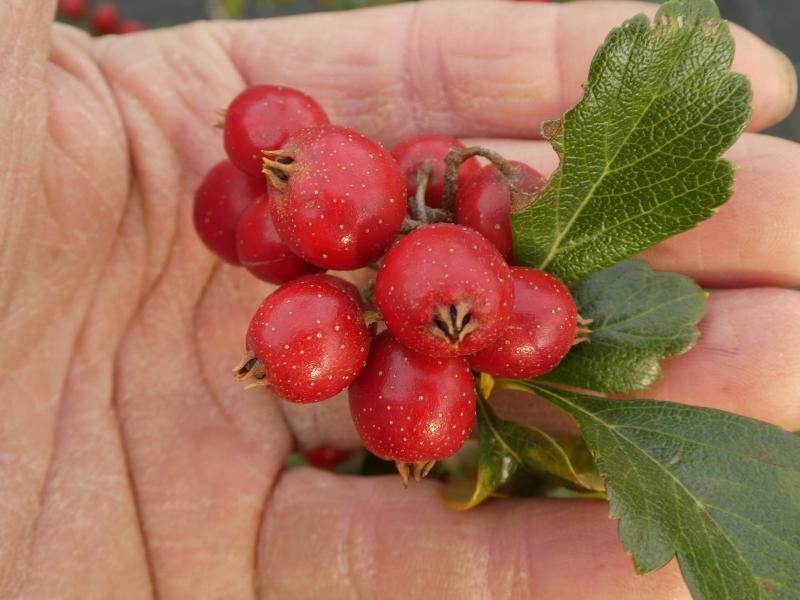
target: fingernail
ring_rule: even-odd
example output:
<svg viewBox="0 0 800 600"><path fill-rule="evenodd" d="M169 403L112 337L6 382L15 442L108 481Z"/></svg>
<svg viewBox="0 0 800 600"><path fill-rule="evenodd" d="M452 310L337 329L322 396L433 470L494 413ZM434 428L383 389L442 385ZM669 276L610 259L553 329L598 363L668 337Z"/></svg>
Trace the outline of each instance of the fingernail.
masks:
<svg viewBox="0 0 800 600"><path fill-rule="evenodd" d="M783 79L786 86L785 93L783 97L785 102L780 113L780 119L787 117L793 111L797 101L798 87L798 79L797 70L795 66L788 56L776 48L772 48L778 56L778 60L785 72Z"/></svg>

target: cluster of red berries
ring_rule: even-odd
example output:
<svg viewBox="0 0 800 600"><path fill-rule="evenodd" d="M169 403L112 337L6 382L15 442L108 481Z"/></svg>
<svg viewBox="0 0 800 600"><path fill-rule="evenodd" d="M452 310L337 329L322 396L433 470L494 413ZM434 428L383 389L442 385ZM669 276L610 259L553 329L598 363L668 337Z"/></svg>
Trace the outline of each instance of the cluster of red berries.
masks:
<svg viewBox="0 0 800 600"><path fill-rule="evenodd" d="M118 7L110 2L100 2L91 12L90 17L91 30L95 35L118 34L132 33L146 29L145 25L137 19L123 18ZM78 22L83 20L89 12L88 0L58 0L58 11L59 15L73 22Z"/></svg>
<svg viewBox="0 0 800 600"><path fill-rule="evenodd" d="M404 478L425 476L435 462L456 452L470 435L476 417L475 371L511 378L532 378L550 371L562 360L580 333L575 303L565 285L544 271L514 266L509 212L512 192L533 194L545 184L542 175L524 164L504 161L492 152L466 148L456 139L439 135L416 136L402 141L391 151L356 131L331 124L319 104L301 92L284 87L256 86L241 93L224 112L224 143L228 158L211 169L195 195L194 220L199 236L211 250L230 263L243 266L259 279L282 285L260 304L246 332L246 358L234 369L238 378L268 387L285 400L306 404L328 399L348 388L352 418L366 447L381 458L396 461ZM375 277L364 291L324 270L377 269ZM478 164L475 154L491 157L499 166Z"/></svg>

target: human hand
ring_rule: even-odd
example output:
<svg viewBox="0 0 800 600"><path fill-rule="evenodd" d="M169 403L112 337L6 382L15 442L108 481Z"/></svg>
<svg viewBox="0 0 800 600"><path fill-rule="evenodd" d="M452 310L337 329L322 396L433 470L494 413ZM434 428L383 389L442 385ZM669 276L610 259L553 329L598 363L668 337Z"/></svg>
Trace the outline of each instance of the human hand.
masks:
<svg viewBox="0 0 800 600"><path fill-rule="evenodd" d="M315 96L337 121L389 143L414 132L437 132L482 139L501 152L547 172L556 165L547 143L534 141L540 121L559 116L578 99L592 53L610 27L649 6L622 2L554 5L491 3L423 3L359 12L258 22L200 24L138 35L91 40L76 30L51 25L52 0L0 2L0 120L5 142L0 150L0 470L0 594L9 598L427 598L675 599L689 597L675 565L638 579L601 501L508 500L458 514L442 507L435 481L403 489L394 478L340 478L310 468L281 472L282 461L294 446L358 444L343 398L301 408L255 393L244 394L228 371L240 356L248 317L270 288L215 260L201 245L192 229L191 197L204 172L223 155L213 113L250 82L289 84ZM784 349L798 346L800 335L789 324L800 317L800 297L780 288L800 280L800 213L793 202L800 190L800 148L789 142L747 133L728 155L740 166L734 198L712 220L645 253L655 267L688 273L714 290L698 348L667 363L665 379L645 395L720 408L800 429L800 364ZM751 77L755 91L754 131L785 117L795 100L795 79L787 60L739 29L736 68ZM522 412L545 428L565 425L526 400L506 399L501 410Z"/></svg>

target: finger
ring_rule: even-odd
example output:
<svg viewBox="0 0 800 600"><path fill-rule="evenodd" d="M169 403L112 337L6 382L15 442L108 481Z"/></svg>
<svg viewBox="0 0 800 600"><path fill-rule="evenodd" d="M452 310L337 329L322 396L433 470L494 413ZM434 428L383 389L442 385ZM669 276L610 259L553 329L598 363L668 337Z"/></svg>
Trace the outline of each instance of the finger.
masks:
<svg viewBox="0 0 800 600"><path fill-rule="evenodd" d="M436 484L425 482L403 489L397 477L368 479L331 476L312 469L298 469L284 474L269 504L257 548L257 587L260 598L352 598L356 597L460 599L495 598L542 598L610 600L673 600L690 598L674 562L659 572L639 578L616 535L616 524L608 518L608 504L594 501L509 500L490 502L466 514L444 508Z"/></svg>
<svg viewBox="0 0 800 600"><path fill-rule="evenodd" d="M707 287L795 286L800 283L800 214L795 198L800 190L800 146L792 142L764 135L745 134L732 148L726 157L738 167L733 197L714 216L693 229L673 237L644 252L641 256L651 262L656 269L677 271L688 274ZM466 143L487 145L509 158L525 162L548 174L557 167L557 157L548 144L541 142L472 139Z"/></svg>
<svg viewBox="0 0 800 600"><path fill-rule="evenodd" d="M800 293L790 290L767 289L713 291L710 296L708 313L700 326L701 334L697 346L686 354L662 362L664 376L651 388L630 394L634 397L668 401L717 409L772 423L791 431L800 430L800 405L796 400L800 393L800 356L793 349L800 345L800 331L788 325L800 319ZM576 432L575 426L544 401L526 394L503 394L493 396L492 401L499 414L505 418L538 426L556 434Z"/></svg>
<svg viewBox="0 0 800 600"><path fill-rule="evenodd" d="M634 396L673 401L723 410L773 423L792 431L800 429L800 355L795 349L800 347L800 332L792 324L800 320L800 293L792 290L752 289L713 291L710 296L709 312L701 325L701 334L697 347L685 355L664 361L664 378L650 389Z"/></svg>
<svg viewBox="0 0 800 600"><path fill-rule="evenodd" d="M347 123L387 142L415 132L437 132L463 136L538 137L540 122L559 117L579 100L593 54L609 30L639 12L654 13L654 6L642 3L602 2L559 4L517 3L470 3L467 11L461 2L426 2L348 13L273 19L255 24L225 24L222 35L233 61L248 82L280 83L301 88L319 99L337 122ZM766 127L786 117L795 101L795 72L787 58L748 32L733 27L738 47L734 67L749 76L754 88L753 130Z"/></svg>
<svg viewBox="0 0 800 600"><path fill-rule="evenodd" d="M789 325L800 321L800 292L776 289L715 290L710 294L708 313L700 325L701 334L697 346L685 355L664 361L662 379L649 389L636 392L632 396L714 408L773 423L791 431L800 430L800 404L795 400L800 394L800 354L789 349L800 347L800 329ZM328 406L310 406L308 411L292 410L287 415L288 423L303 446L310 447L323 443L349 448L360 444L350 421L347 403L340 400ZM492 403L502 418L532 425L556 435L576 433L577 427L567 415L540 398L525 393L503 391L492 396Z"/></svg>

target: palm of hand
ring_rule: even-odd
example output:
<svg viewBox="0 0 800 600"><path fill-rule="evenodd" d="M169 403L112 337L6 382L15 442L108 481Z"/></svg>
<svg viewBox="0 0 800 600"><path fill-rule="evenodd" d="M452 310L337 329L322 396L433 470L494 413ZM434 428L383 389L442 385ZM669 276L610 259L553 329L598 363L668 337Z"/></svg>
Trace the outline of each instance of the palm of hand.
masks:
<svg viewBox="0 0 800 600"><path fill-rule="evenodd" d="M477 597L674 598L687 596L675 567L636 581L602 503L506 501L463 515L442 508L433 482L402 492L395 480L338 478L308 470L280 474L280 465L294 443L356 443L342 399L300 410L260 396L243 395L228 372L242 350L242 333L251 312L269 288L214 260L198 242L191 227L191 195L203 174L222 154L220 139L209 121L248 81L277 81L311 92L331 111L333 118L387 141L417 129L496 137L530 135L526 125L560 113L576 93L583 72L562 67L563 93L535 77L526 88L527 63L543 43L492 40L502 71L487 75L460 46L462 40L442 34L442 22L455 31L474 27L475 15L459 14L446 4L354 14L345 26L359 35L327 40L342 17L312 17L297 24L206 25L93 43L71 30L48 30L43 21L3 7L20 20L18 35L52 40L45 90L42 73L9 70L27 95L17 109L31 114L24 123L2 114L16 151L0 157L11 184L2 189L4 219L1 296L4 374L0 378L0 503L0 589L10 597L326 597ZM782 404L783 390L800 385L796 364L758 346L800 308L790 291L739 290L715 293L702 347L669 365L667 379L648 395L713 405L797 428L800 412ZM756 181L779 190L798 185L786 163L800 158L794 145L751 136L733 152L752 161L741 171L738 197L717 219L648 254L657 266L690 272L709 286L784 285L796 278L798 244L780 236L766 243L746 234L759 213L746 189ZM545 27L534 22L570 9L581 17L563 22L605 24L587 40L571 24L559 42L586 63L603 32L639 8L621 5L566 8L483 5L484 18L520 32ZM777 119L785 110L774 82L782 66L756 41L746 38L750 64L773 65L756 75L756 127ZM553 158L542 143L493 140L491 146L538 166L553 167ZM775 394L757 367L768 364L786 374ZM551 59L538 57L541 68L558 76ZM717 249L725 236L737 240L738 248ZM779 252L770 271L760 270L761 261ZM757 390L762 406L743 404ZM423 55L440 45L440 61ZM786 214L788 232L800 216Z"/></svg>

